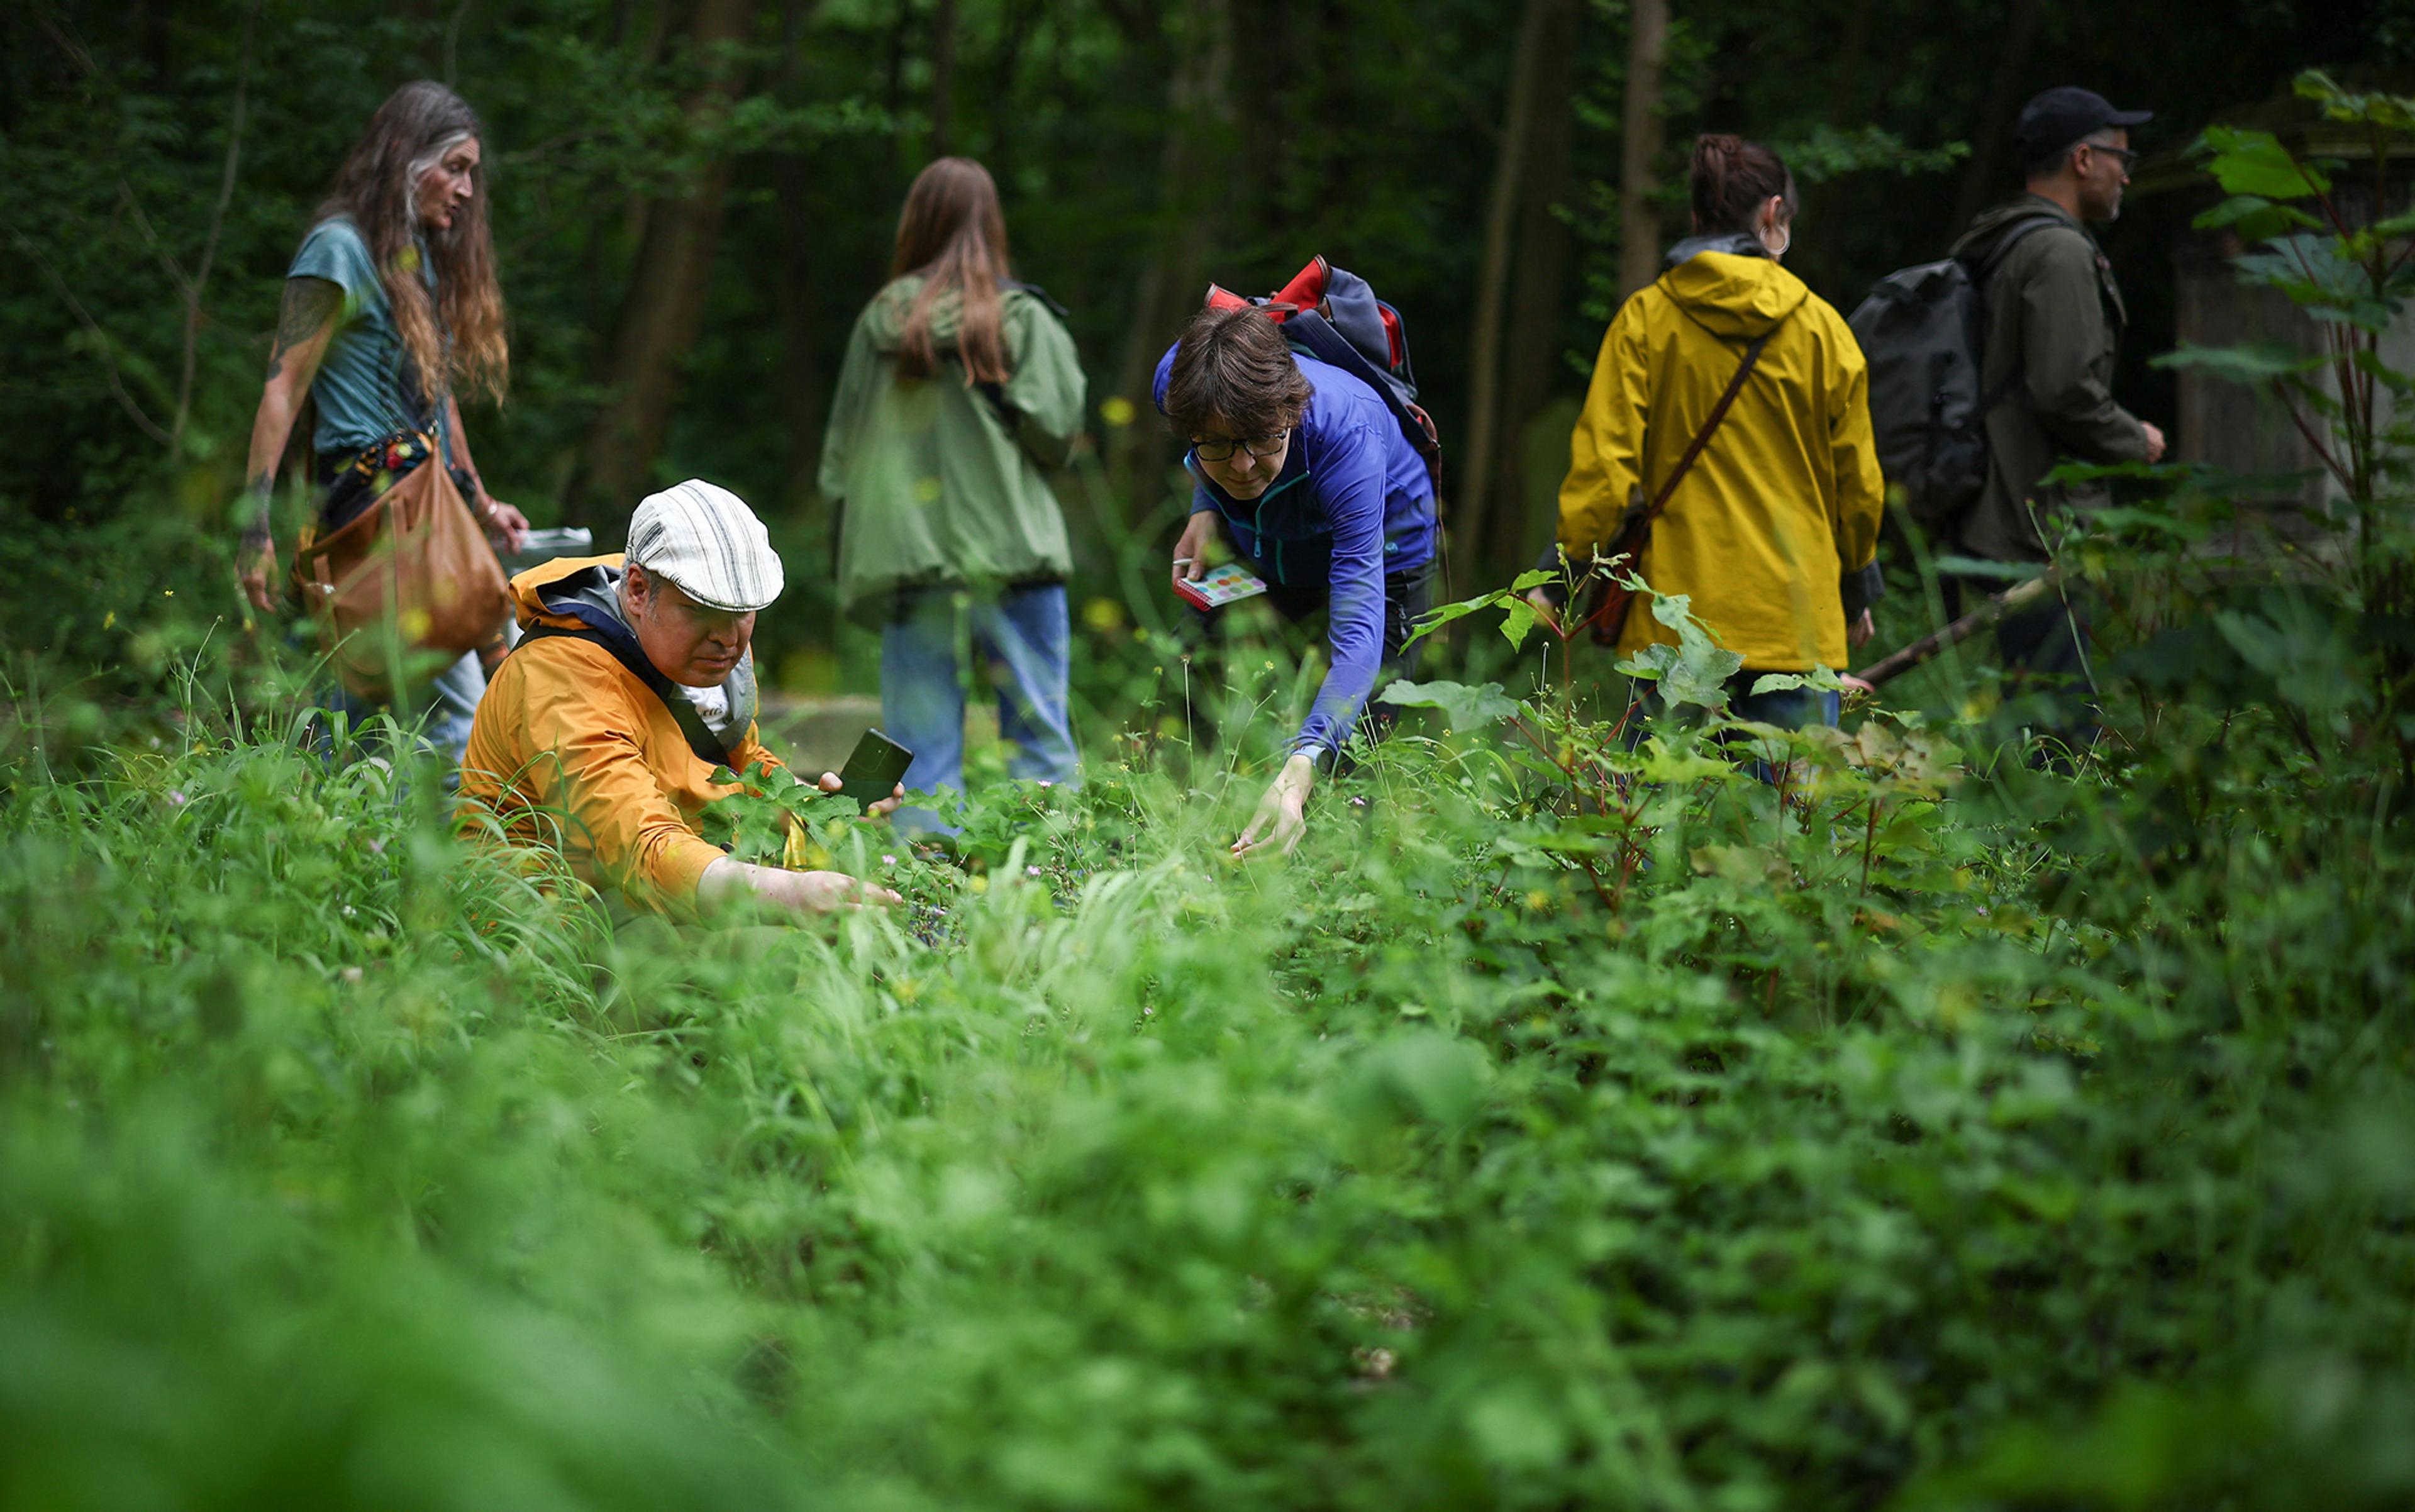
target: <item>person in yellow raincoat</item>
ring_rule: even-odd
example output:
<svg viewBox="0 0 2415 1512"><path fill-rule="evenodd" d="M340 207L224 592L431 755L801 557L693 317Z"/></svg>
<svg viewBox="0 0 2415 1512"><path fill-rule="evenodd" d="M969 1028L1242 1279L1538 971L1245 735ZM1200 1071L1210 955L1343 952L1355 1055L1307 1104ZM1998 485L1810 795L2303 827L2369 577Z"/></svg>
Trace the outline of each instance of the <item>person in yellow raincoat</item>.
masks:
<svg viewBox="0 0 2415 1512"><path fill-rule="evenodd" d="M1790 242L1796 197L1790 173L1774 152L1732 136L1706 135L1696 142L1691 175L1694 234L1672 248L1663 276L1627 300L1607 332L1571 445L1571 466L1560 491L1558 544L1580 567L1614 538L1634 489L1654 498L1707 420L1754 339L1769 337L1729 412L1670 498L1634 567L1657 592L1690 595L1693 613L1744 665L1728 688L1735 716L1792 726L1837 720L1838 695L1810 689L1751 696L1757 676L1826 666L1839 671L1870 633L1868 605L1881 590L1875 552L1884 501L1868 407L1866 361L1841 315L1778 263ZM1622 655L1675 636L1640 598L1627 616L1618 644ZM1542 607L1555 611L1557 595L1537 591Z"/></svg>

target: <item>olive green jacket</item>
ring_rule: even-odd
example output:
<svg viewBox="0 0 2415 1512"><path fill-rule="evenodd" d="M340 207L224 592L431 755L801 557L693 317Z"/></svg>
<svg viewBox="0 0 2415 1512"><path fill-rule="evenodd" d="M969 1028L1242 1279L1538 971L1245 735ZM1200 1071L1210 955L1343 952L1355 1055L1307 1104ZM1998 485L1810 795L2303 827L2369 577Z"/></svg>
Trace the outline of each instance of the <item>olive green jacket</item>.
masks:
<svg viewBox="0 0 2415 1512"><path fill-rule="evenodd" d="M2147 442L2140 422L2113 399L2109 387L2126 312L2109 262L2085 227L2051 201L2027 192L1979 216L1952 251L1973 266L1983 264L2003 236L2025 221L2042 217L2052 223L2024 234L1986 279L1982 292L1987 316L1980 393L2005 395L1987 417L1990 471L1982 496L1958 526L1959 547L1968 554L1997 561L2044 561L2047 554L2028 508L2033 502L2040 520L2062 509L2095 507L2107 499L2103 485L2040 487L2039 479L2066 460L2103 464L2147 459Z"/></svg>
<svg viewBox="0 0 2415 1512"><path fill-rule="evenodd" d="M969 385L954 347L958 305L952 295L938 301L931 325L941 366L927 380L908 380L898 372L899 336L922 279L912 275L892 282L865 307L854 328L828 424L819 473L820 492L840 510L838 588L842 609L866 623L883 621L901 588L960 588L993 591L1008 585L1064 579L1072 566L1063 513L1042 470L1064 464L1083 420L1086 381L1069 334L1042 294L1016 287L1002 292L1002 332L1012 375L1003 384Z"/></svg>

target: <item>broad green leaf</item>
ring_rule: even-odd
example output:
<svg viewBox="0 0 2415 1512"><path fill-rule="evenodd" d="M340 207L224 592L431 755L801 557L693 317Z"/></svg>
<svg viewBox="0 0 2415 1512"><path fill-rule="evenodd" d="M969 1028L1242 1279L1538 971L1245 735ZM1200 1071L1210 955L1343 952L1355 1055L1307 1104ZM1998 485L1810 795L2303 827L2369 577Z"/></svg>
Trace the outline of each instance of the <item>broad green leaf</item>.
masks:
<svg viewBox="0 0 2415 1512"><path fill-rule="evenodd" d="M2307 212L2255 195L2237 195L2198 217L2192 224L2201 230L2230 228L2247 243L2264 242L2294 229L2318 229L2322 224Z"/></svg>
<svg viewBox="0 0 2415 1512"><path fill-rule="evenodd" d="M2152 359L2152 367L2194 369L2242 383L2253 384L2313 370L2322 365L2325 357L2282 342L2260 342L2216 348L2201 347L2184 343L2177 350Z"/></svg>
<svg viewBox="0 0 2415 1512"><path fill-rule="evenodd" d="M2255 196L2270 200L2305 199L2328 190L2331 182L2317 167L2296 160L2272 132L2209 126L2200 139L2200 144L2212 154L2208 169L2228 194Z"/></svg>
<svg viewBox="0 0 2415 1512"><path fill-rule="evenodd" d="M1407 641L1413 642L1447 624L1500 602L1506 595L1496 592L1435 607L1420 620Z"/></svg>
<svg viewBox="0 0 2415 1512"><path fill-rule="evenodd" d="M1792 691L1808 687L1823 691L1843 692L1846 686L1836 671L1824 666L1816 666L1801 673L1770 673L1758 678L1751 686L1750 693L1754 696L1778 691Z"/></svg>
<svg viewBox="0 0 2415 1512"><path fill-rule="evenodd" d="M2321 70L2310 69L2299 75L2292 85L2297 97L2320 104L2328 120L2371 126L2400 133L2415 133L2415 97L2378 92L2359 93L2345 90Z"/></svg>
<svg viewBox="0 0 2415 1512"><path fill-rule="evenodd" d="M1633 654L1620 659L1614 666L1615 670L1630 678L1656 681L1665 675L1673 665L1678 655L1678 647L1665 643L1653 643L1641 648Z"/></svg>
<svg viewBox="0 0 2415 1512"><path fill-rule="evenodd" d="M1402 681L1390 684L1378 696L1383 701L1403 707L1433 708L1441 711L1452 729L1476 730L1520 713L1524 706L1505 695L1499 682L1472 686L1448 681L1418 683Z"/></svg>
<svg viewBox="0 0 2415 1512"><path fill-rule="evenodd" d="M1665 744L1658 736L1647 740L1642 750L1638 773L1647 781L1657 783L1681 783L1711 776L1733 776L1737 769L1725 760L1704 756L1695 750L1672 748Z"/></svg>
<svg viewBox="0 0 2415 1512"><path fill-rule="evenodd" d="M1510 597L1504 602L1505 619L1500 629L1514 650L1522 650L1523 642L1537 622L1538 613L1534 606L1522 597Z"/></svg>

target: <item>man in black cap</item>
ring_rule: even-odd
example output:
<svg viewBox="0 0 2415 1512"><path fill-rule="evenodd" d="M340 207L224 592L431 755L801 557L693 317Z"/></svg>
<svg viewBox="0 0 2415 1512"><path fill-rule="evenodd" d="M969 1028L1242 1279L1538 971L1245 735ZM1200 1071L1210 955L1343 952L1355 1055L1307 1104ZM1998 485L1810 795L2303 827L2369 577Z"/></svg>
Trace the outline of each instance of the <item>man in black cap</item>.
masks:
<svg viewBox="0 0 2415 1512"><path fill-rule="evenodd" d="M1981 498L1958 525L1956 545L1970 556L2008 562L2046 561L2038 523L2055 511L2104 502L2102 485L2043 487L2039 480L2062 462L2158 461L2166 450L2163 433L2117 404L2109 387L2125 311L2109 262L2086 226L2116 218L2133 158L2127 128L2150 120L2149 112L2120 111L2091 90L2061 86L2034 97L2022 110L2015 132L2028 179L2025 192L1978 217L1952 250L1978 278L1986 311L1981 394L1998 399L1986 418L1990 471ZM1997 642L2013 674L2085 676L2084 624L2061 600L2050 597L2041 608L2010 617L1999 626Z"/></svg>

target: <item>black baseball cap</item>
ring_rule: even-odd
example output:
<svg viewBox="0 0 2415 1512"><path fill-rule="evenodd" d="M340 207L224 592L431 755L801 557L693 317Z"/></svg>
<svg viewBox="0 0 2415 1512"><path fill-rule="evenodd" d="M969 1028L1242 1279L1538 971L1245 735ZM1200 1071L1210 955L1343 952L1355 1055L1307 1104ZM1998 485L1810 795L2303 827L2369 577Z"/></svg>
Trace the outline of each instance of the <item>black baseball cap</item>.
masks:
<svg viewBox="0 0 2415 1512"><path fill-rule="evenodd" d="M2098 130L2114 127L2130 127L2152 119L2152 112L2117 110L2099 94L2071 85L2048 89L2026 102L2019 114L2015 132L2016 142L2030 156L2036 157L2071 144Z"/></svg>

